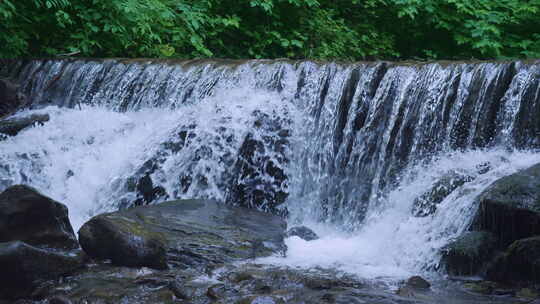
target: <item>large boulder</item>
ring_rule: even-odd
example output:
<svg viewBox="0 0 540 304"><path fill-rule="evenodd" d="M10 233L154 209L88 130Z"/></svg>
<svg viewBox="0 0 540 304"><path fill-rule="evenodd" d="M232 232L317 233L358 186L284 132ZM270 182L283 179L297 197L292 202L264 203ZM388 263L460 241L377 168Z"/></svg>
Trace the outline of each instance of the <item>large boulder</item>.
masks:
<svg viewBox="0 0 540 304"><path fill-rule="evenodd" d="M478 274L483 266L489 261L497 247L497 240L496 236L489 232L473 231L464 234L451 243L446 246L442 249L442 262L445 266L449 274L454 275L473 275Z"/></svg>
<svg viewBox="0 0 540 304"><path fill-rule="evenodd" d="M23 117L18 117L0 120L0 133L5 135L14 136L24 129L31 126L38 124L42 124L45 122L49 121L50 118L48 114L34 114L29 116Z"/></svg>
<svg viewBox="0 0 540 304"><path fill-rule="evenodd" d="M520 171L514 174L501 178L488 187L479 197L479 209L473 221L472 230L490 231L498 237L500 246L507 246L516 240L533 236L540 234L540 163L529 168Z"/></svg>
<svg viewBox="0 0 540 304"><path fill-rule="evenodd" d="M83 249L91 256L103 259L111 259L114 264L130 266L147 266L161 269L166 266L197 269L203 269L228 262L270 255L285 250L283 239L285 232L286 224L280 217L254 210L222 204L209 200L179 200L137 207L97 216L84 225L79 232L79 238Z"/></svg>
<svg viewBox="0 0 540 304"><path fill-rule="evenodd" d="M158 269L163 269L167 268L166 250L165 240L161 234L147 230L142 223L117 214L104 214L95 217L83 225L79 231L79 239L82 248L89 256L100 259L110 259L115 265L132 266L145 266Z"/></svg>
<svg viewBox="0 0 540 304"><path fill-rule="evenodd" d="M516 241L509 246L506 251L496 257L494 261L489 266L486 274L488 279L498 281L511 283L522 282L527 282L540 283L540 236L536 236Z"/></svg>
<svg viewBox="0 0 540 304"><path fill-rule="evenodd" d="M33 188L23 185L17 185L8 188L0 194L0 242L22 241L31 245L40 246L40 245L60 249L77 249L79 246L68 217L68 210L66 206L43 195Z"/></svg>
<svg viewBox="0 0 540 304"><path fill-rule="evenodd" d="M27 103L26 97L21 93L19 91L19 86L6 79L0 79L0 118L8 116L16 111Z"/></svg>
<svg viewBox="0 0 540 304"><path fill-rule="evenodd" d="M74 251L70 252L35 247L23 242L17 241L0 243L0 299L14 299L28 296L37 286L45 281L55 279L63 275L69 274L82 266L82 255L78 252Z"/></svg>

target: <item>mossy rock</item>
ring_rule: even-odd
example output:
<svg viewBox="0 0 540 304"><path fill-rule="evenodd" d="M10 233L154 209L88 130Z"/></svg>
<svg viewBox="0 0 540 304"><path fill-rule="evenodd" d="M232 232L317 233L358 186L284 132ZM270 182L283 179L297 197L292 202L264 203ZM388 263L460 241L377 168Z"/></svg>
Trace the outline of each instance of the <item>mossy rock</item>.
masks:
<svg viewBox="0 0 540 304"><path fill-rule="evenodd" d="M163 269L167 268L166 246L166 239L159 233L146 229L144 225L135 220L115 214L104 214L93 218L88 222L83 225L79 231L79 238L82 248L89 256L100 259L110 259L114 264L124 266L145 266L158 269Z"/></svg>
<svg viewBox="0 0 540 304"><path fill-rule="evenodd" d="M114 264L126 266L145 266L161 269L167 264L175 267L205 269L212 266L234 261L266 256L279 252L283 253L286 247L283 242L286 224L281 217L246 208L235 207L208 200L178 200L153 205L141 206L112 213L96 216L83 226L79 232L81 246L90 256L101 259L111 259Z"/></svg>
<svg viewBox="0 0 540 304"><path fill-rule="evenodd" d="M497 239L493 233L481 231L472 231L464 234L446 246L441 250L442 256L442 262L445 266L449 274L454 275L473 275L478 274L487 263L492 256L497 246Z"/></svg>
<svg viewBox="0 0 540 304"><path fill-rule="evenodd" d="M513 283L519 282L534 283L540 283L540 236L537 236L516 241L509 246L505 252L496 257L494 261L489 266L487 270L487 277L492 280Z"/></svg>
<svg viewBox="0 0 540 304"><path fill-rule="evenodd" d="M500 246L507 246L516 240L533 236L540 235L540 163L533 166L508 176L503 177L496 181L483 192L479 197L479 209L473 222L473 229L492 232L498 237Z"/></svg>

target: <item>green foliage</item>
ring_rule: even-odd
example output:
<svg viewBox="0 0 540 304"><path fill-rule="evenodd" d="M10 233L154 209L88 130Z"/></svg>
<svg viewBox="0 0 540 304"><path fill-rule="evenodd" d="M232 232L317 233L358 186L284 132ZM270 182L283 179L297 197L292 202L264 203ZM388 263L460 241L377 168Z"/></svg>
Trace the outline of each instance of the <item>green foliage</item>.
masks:
<svg viewBox="0 0 540 304"><path fill-rule="evenodd" d="M540 57L540 0L239 0L0 0L0 57L47 56L78 52L80 56L97 57L162 57L185 58L215 57L228 58L283 58L341 59L348 60L417 58L421 59L516 58Z"/></svg>

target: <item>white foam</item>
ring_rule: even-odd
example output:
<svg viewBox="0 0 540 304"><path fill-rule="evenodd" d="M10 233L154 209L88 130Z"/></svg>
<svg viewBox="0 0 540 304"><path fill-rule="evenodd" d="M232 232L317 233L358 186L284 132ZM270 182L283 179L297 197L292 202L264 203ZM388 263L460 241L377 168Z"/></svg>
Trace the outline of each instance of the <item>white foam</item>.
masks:
<svg viewBox="0 0 540 304"><path fill-rule="evenodd" d="M155 108L145 108L138 111L116 112L101 106L84 106L80 109L49 107L39 110L21 112L18 116L34 113L48 113L51 119L43 125L24 130L16 136L0 142L0 190L14 184L27 184L34 187L44 194L68 206L73 227L76 231L91 216L117 208L120 198L126 194L124 182L146 161L156 155L162 148L161 144L172 137L178 137L177 127L195 125L196 137L188 148L180 153L168 155L161 168L153 177L154 182L164 187L172 198L205 198L224 199L224 174L231 169L231 161L235 161L240 146L246 134L250 131L255 138L262 137L253 126L256 119L255 110L273 117L294 116L292 105L275 94L260 90L235 89L220 91L215 95L193 104L187 104L175 110ZM193 176L204 176L205 185L191 187L187 193L173 194L178 187L178 173L189 169ZM194 154L206 147L210 152L194 162Z"/></svg>
<svg viewBox="0 0 540 304"><path fill-rule="evenodd" d="M365 224L360 230L352 233L340 231L339 227L323 226L309 222L303 223L312 228L322 237L318 240L307 242L297 237L287 238L288 253L286 258L273 257L260 260L265 263L295 267L312 268L316 267L333 268L368 279L394 282L415 274L434 275L440 259L439 253L442 246L446 245L451 239L461 234L468 227L476 209L475 198L496 179L540 162L540 154L531 152L511 152L500 150L473 151L443 155L431 164L409 168L404 174L399 188L389 193L386 199L382 199L379 206L370 208ZM414 200L421 195L450 170L456 170L474 176L474 181L465 184L454 191L439 205L435 214L425 217L413 217L411 211ZM491 164L492 170L484 174L479 174L477 166L487 162Z"/></svg>

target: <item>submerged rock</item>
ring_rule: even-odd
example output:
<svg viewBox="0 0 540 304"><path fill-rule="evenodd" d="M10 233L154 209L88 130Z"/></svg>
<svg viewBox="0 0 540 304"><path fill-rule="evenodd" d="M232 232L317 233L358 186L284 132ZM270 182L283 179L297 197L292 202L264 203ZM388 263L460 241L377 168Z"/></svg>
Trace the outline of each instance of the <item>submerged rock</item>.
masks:
<svg viewBox="0 0 540 304"><path fill-rule="evenodd" d="M8 188L0 194L0 242L22 241L31 245L42 245L48 247L64 249L74 249L79 247L79 246L68 217L68 210L66 206L47 197L39 193L36 189L23 185L17 185Z"/></svg>
<svg viewBox="0 0 540 304"><path fill-rule="evenodd" d="M51 250L35 247L23 242L18 241L0 243L0 270L0 299L5 298L18 298L27 296L42 282L55 279L63 275L68 274L81 267L82 267L82 257L79 252L68 252Z"/></svg>
<svg viewBox="0 0 540 304"><path fill-rule="evenodd" d="M267 296L252 296L241 299L238 303L239 304L283 304L287 303L284 300L277 297Z"/></svg>
<svg viewBox="0 0 540 304"><path fill-rule="evenodd" d="M19 86L8 80L4 79L0 79L0 118L5 117L13 113L26 104L27 102L26 96L19 92Z"/></svg>
<svg viewBox="0 0 540 304"><path fill-rule="evenodd" d="M413 215L420 217L428 216L435 213L438 204L439 204L456 189L473 179L471 176L455 171L451 171L445 175L439 180L426 192L416 199L413 204Z"/></svg>
<svg viewBox="0 0 540 304"><path fill-rule="evenodd" d="M481 230L493 232L498 238L501 246L506 246L516 240L529 237L540 234L540 163L529 168L499 179L486 189L479 197L480 206L473 222L473 230Z"/></svg>
<svg viewBox="0 0 540 304"><path fill-rule="evenodd" d="M68 298L63 296L58 295L60 296L55 296L48 299L48 304L70 304L74 303Z"/></svg>
<svg viewBox="0 0 540 304"><path fill-rule="evenodd" d="M286 233L286 237L298 236L299 237L304 240L309 241L315 240L319 239L319 236L309 228L305 226L299 226L289 229Z"/></svg>
<svg viewBox="0 0 540 304"><path fill-rule="evenodd" d="M204 269L232 261L270 255L277 252L283 252L285 248L283 237L286 225L282 219L276 216L245 208L230 206L207 200L179 200L153 205L137 207L94 217L79 230L81 246L90 256L106 259L111 259L114 264L130 266L146 266L161 269L167 265L166 260L173 267L193 268Z"/></svg>
<svg viewBox="0 0 540 304"><path fill-rule="evenodd" d="M491 281L473 281L464 284L463 287L472 292L480 294L489 295L515 295L515 290L506 288L508 287L503 285L499 283Z"/></svg>
<svg viewBox="0 0 540 304"><path fill-rule="evenodd" d="M431 286L431 284L423 278L419 276L413 276L406 281L402 282L402 285L396 290L396 294L401 297L408 298L416 298L420 297L420 294L425 292L429 290Z"/></svg>
<svg viewBox="0 0 540 304"><path fill-rule="evenodd" d="M405 284L407 286L414 289L428 289L432 286L431 285L428 281L423 278L419 276L413 276L408 279Z"/></svg>
<svg viewBox="0 0 540 304"><path fill-rule="evenodd" d="M160 233L149 231L141 222L116 214L103 214L95 217L83 225L79 231L79 238L82 248L89 256L100 259L110 259L113 263L117 265L137 267L140 266L145 266L158 269L163 269L167 268L166 254L166 241Z"/></svg>
<svg viewBox="0 0 540 304"><path fill-rule="evenodd" d="M487 277L492 280L512 283L519 282L529 282L540 283L540 236L537 236L516 241L509 246L504 253L500 254L489 266L487 270Z"/></svg>
<svg viewBox="0 0 540 304"><path fill-rule="evenodd" d="M29 116L23 117L19 117L0 120L0 133L5 135L14 136L24 129L28 127L32 126L36 124L42 124L45 122L49 121L50 118L48 114L34 114Z"/></svg>
<svg viewBox="0 0 540 304"><path fill-rule="evenodd" d="M478 274L482 267L489 261L497 247L497 240L496 236L489 232L473 231L464 234L442 249L442 262L446 267L449 274L454 275L473 275Z"/></svg>

